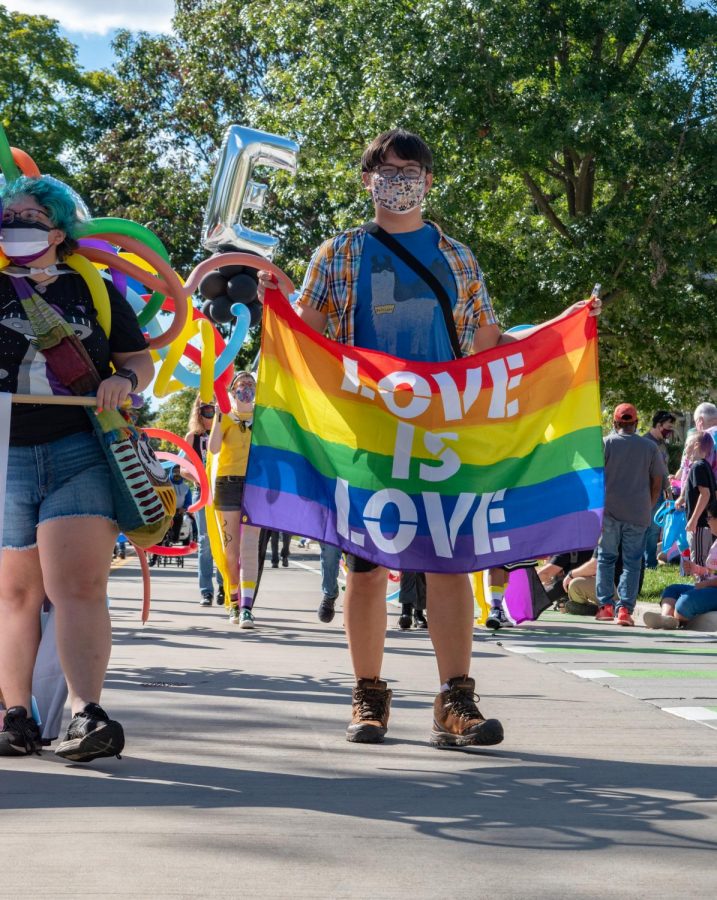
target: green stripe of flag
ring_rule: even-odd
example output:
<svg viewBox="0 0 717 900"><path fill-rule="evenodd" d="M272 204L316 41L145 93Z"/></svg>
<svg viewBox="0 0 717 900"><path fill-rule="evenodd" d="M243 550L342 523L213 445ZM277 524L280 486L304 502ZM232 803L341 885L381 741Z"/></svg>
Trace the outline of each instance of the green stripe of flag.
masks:
<svg viewBox="0 0 717 900"><path fill-rule="evenodd" d="M442 494L455 495L466 490L480 494L503 489L536 485L570 472L603 467L601 428L597 426L575 431L549 443L538 445L528 456L511 458L485 466L463 465L455 476L431 487ZM391 483L393 462L391 457L327 441L301 428L289 412L263 407L256 410L251 443L255 446L263 445L297 454L309 460L317 471L329 478L337 476L346 479L355 488L375 491ZM414 476L401 482L402 489L410 494L425 490L426 482ZM412 472L417 473L420 460L414 459L411 464ZM428 459L426 463L435 465L435 459Z"/></svg>

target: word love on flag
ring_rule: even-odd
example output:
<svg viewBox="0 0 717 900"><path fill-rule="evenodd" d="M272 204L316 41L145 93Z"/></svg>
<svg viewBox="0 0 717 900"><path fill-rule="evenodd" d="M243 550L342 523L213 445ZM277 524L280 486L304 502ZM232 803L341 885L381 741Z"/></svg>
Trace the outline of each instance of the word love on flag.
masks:
<svg viewBox="0 0 717 900"><path fill-rule="evenodd" d="M594 546L600 534L603 495L602 458L595 320L581 309L519 341L468 358L441 363L409 362L376 352L336 344L311 331L276 294L266 300L257 404L244 504L252 522L323 540L377 563L399 569L445 572L471 571L565 550Z"/></svg>

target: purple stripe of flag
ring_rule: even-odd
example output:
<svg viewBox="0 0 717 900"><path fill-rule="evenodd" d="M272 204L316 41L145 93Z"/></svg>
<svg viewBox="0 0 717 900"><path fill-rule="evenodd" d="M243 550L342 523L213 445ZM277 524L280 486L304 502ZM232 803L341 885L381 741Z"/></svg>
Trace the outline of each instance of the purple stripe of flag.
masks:
<svg viewBox="0 0 717 900"><path fill-rule="evenodd" d="M353 541L340 537L336 529L336 513L320 503L293 495L282 494L252 485L245 485L244 508L252 524L283 530L327 543L389 568L398 568L407 571L472 572L520 560L547 556L577 549L591 549L596 546L601 532L602 508L576 512L525 527L506 530L490 529L491 543L501 546L500 539L507 538L510 542L509 550L494 549L488 553L476 555L472 535L458 535L453 558L437 557L431 536L417 536L400 556L378 550L365 528L352 530ZM435 566L426 569L427 560L435 560ZM365 541L362 547L359 542L362 536Z"/></svg>

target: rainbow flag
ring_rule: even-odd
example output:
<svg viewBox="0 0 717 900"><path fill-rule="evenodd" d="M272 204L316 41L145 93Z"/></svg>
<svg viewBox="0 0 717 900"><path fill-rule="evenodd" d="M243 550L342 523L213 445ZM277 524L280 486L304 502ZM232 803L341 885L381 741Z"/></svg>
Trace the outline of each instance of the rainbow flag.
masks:
<svg viewBox="0 0 717 900"><path fill-rule="evenodd" d="M439 363L413 363L378 352L337 344L312 331L277 292L269 292L265 303L255 419L244 496L246 514L254 524L284 530L338 546L365 559L394 569L442 572L467 572L570 550L595 547L600 534L603 502L603 457L599 397L596 320L583 308L523 339L468 358Z"/></svg>

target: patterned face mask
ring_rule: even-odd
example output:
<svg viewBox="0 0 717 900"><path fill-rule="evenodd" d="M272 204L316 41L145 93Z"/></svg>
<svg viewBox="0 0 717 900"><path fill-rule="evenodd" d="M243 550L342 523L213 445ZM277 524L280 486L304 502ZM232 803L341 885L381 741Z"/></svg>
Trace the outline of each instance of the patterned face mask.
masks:
<svg viewBox="0 0 717 900"><path fill-rule="evenodd" d="M372 183L371 194L376 205L394 213L405 214L410 212L420 205L425 195L426 178L424 174L420 179L409 179L400 174L392 177L385 177L374 171L372 175Z"/></svg>
<svg viewBox="0 0 717 900"><path fill-rule="evenodd" d="M255 384L252 382L240 382L233 391L238 401L244 403L249 403L254 401L256 390Z"/></svg>

